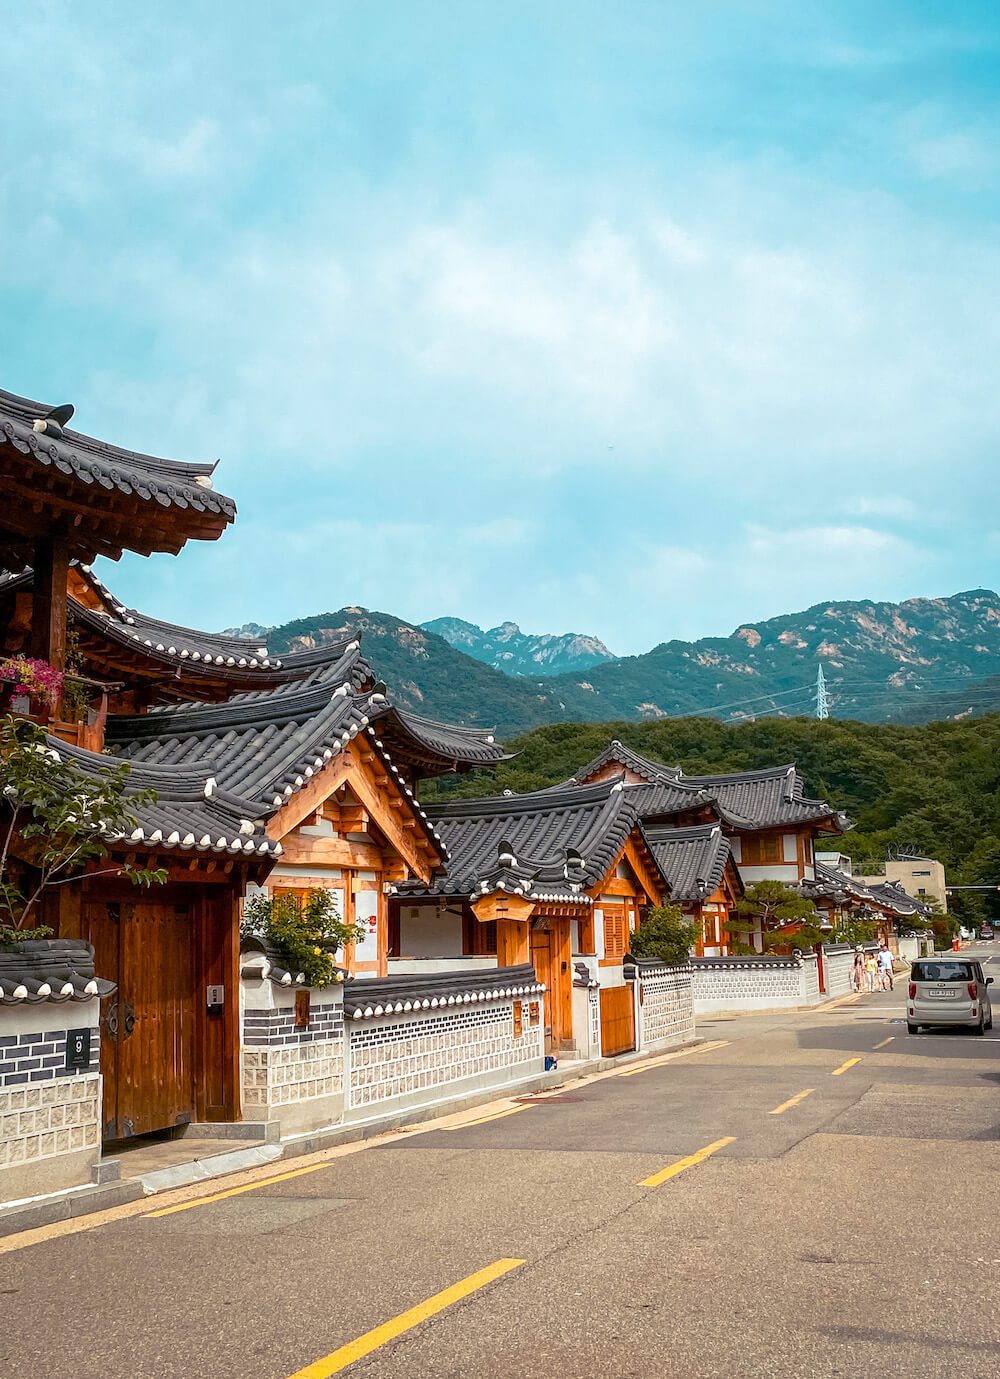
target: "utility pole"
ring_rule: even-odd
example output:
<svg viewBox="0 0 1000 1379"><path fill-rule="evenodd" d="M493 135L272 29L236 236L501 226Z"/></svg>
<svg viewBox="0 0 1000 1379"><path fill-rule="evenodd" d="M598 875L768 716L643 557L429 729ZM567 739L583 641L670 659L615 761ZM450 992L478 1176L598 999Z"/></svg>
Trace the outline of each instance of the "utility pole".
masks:
<svg viewBox="0 0 1000 1379"><path fill-rule="evenodd" d="M816 683L816 719L825 720L829 718L829 707L823 669L821 662L818 667Z"/></svg>

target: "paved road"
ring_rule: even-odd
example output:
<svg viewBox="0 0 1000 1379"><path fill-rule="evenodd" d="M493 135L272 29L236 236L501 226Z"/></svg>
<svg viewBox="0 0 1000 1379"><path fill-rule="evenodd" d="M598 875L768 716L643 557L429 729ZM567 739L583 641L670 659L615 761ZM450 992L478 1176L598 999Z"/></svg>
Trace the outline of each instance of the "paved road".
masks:
<svg viewBox="0 0 1000 1379"><path fill-rule="evenodd" d="M173 1199L160 1198L110 1214L100 1223L70 1223L0 1243L0 1374L15 1379L323 1379L324 1375L581 1379L600 1374L658 1379L904 1375L907 1379L1000 1374L1000 1254L995 1217L1000 1168L1000 1027L985 1039L961 1032L908 1036L898 991L810 1014L717 1019L702 1026L706 1047L633 1072L606 1075L527 1102L505 1101L360 1148L353 1146L207 1187L199 1198L157 1217Z"/></svg>

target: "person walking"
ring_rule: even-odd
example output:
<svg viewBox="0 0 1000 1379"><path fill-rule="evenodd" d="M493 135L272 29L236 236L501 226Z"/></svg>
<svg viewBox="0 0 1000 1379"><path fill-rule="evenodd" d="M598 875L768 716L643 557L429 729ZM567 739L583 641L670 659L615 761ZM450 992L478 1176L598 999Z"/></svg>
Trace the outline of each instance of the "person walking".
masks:
<svg viewBox="0 0 1000 1379"><path fill-rule="evenodd" d="M856 992L860 993L864 990L865 980L865 966L863 950L859 947L855 951L854 962L852 972L852 981L853 987Z"/></svg>
<svg viewBox="0 0 1000 1379"><path fill-rule="evenodd" d="M874 952L869 952L865 958L865 971L867 979L868 993L874 993L876 987L876 983L879 967L878 961Z"/></svg>
<svg viewBox="0 0 1000 1379"><path fill-rule="evenodd" d="M883 943L880 948L878 958L880 985L882 990L892 991L894 982L893 971L893 958L887 944Z"/></svg>

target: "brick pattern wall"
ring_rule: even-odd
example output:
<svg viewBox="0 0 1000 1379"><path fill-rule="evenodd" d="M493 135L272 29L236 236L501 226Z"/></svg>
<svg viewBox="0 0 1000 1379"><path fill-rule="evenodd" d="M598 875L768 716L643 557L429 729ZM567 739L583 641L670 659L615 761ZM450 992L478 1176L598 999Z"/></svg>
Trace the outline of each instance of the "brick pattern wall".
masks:
<svg viewBox="0 0 1000 1379"><path fill-rule="evenodd" d="M739 959L712 960L694 965L692 983L695 1011L790 1007L817 1003L819 999L818 974L815 957L800 960L777 960L773 963L751 962L742 965Z"/></svg>
<svg viewBox="0 0 1000 1379"><path fill-rule="evenodd" d="M668 1046L685 1042L693 1038L695 1029L691 973L690 968L665 967L641 970L639 980L641 984L642 1003L640 1009L642 1050Z"/></svg>
<svg viewBox="0 0 1000 1379"><path fill-rule="evenodd" d="M314 999L311 1004L308 1027L296 1028L294 1009L264 1010L247 1010L244 1015L244 1045L255 1047L284 1047L319 1042L329 1042L340 1037L343 1029L343 1005L341 1000L331 1004L322 1004Z"/></svg>
<svg viewBox="0 0 1000 1379"><path fill-rule="evenodd" d="M95 1071L62 1077L51 1077L37 1084L11 1085L0 1088L0 1198L2 1198L2 1169L24 1167L40 1161L79 1151L89 1150L96 1153L100 1144L100 1077Z"/></svg>
<svg viewBox="0 0 1000 1379"><path fill-rule="evenodd" d="M395 1098L430 1092L471 1077L480 1077L522 1067L526 1076L539 1067L543 1052L543 1024L529 1024L529 1000L522 1001L523 1018L520 1038L514 1035L513 1001L509 1000L435 1013L360 1022L348 1025L350 1077L347 1106L352 1109L381 1106Z"/></svg>
<svg viewBox="0 0 1000 1379"><path fill-rule="evenodd" d="M99 1029L91 1027L90 1062L86 1069L66 1070L66 1049L68 1030L20 1033L16 1035L0 1035L0 1088L44 1082L59 1078L80 1076L99 1071ZM74 1028L87 1027L85 1023Z"/></svg>
<svg viewBox="0 0 1000 1379"><path fill-rule="evenodd" d="M244 1112L248 1119L259 1117L267 1119L275 1108L342 1093L344 1076L344 1030L342 1001L326 1005L312 1002L308 1028L295 1028L293 1010L247 1011L244 1016L243 1080Z"/></svg>
<svg viewBox="0 0 1000 1379"><path fill-rule="evenodd" d="M598 1056L600 1049L600 1002L598 989L588 990L588 1005L589 1031L591 1056Z"/></svg>

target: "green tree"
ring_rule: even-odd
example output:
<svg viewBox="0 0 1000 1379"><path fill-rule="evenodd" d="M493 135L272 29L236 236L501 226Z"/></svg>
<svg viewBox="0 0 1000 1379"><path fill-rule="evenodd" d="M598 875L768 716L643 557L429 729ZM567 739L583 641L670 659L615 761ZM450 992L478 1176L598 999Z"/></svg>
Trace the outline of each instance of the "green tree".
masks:
<svg viewBox="0 0 1000 1379"><path fill-rule="evenodd" d="M668 964L682 964L688 962L694 941L694 926L685 920L682 911L675 905L666 904L652 908L646 915L639 927L631 934L629 946L631 957L642 959L653 959Z"/></svg>
<svg viewBox="0 0 1000 1379"><path fill-rule="evenodd" d="M789 936L774 932L794 922L801 926L795 936L797 946L807 947L822 941L825 935L817 923L818 915L812 903L782 882L775 880L764 880L751 886L737 903L734 916L730 915L730 927L751 933L760 925L765 948L790 942Z"/></svg>
<svg viewBox="0 0 1000 1379"><path fill-rule="evenodd" d="M87 863L109 858L111 842L128 836L138 823L134 810L156 801L155 793L149 790L127 792L131 767L123 762L94 772L85 770L51 743L41 728L26 719L8 715L0 721L0 929L0 945L49 936L52 928L34 923L43 897L55 888L83 878ZM95 874L123 876L139 887L165 882L166 872L115 862Z"/></svg>

